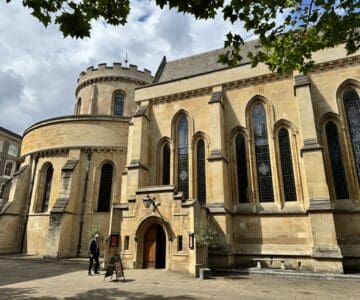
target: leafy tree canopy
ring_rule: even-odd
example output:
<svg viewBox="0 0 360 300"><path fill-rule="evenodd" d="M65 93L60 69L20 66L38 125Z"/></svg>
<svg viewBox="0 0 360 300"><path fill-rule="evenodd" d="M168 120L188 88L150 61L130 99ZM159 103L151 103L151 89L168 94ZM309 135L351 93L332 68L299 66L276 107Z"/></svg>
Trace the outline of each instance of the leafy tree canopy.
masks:
<svg viewBox="0 0 360 300"><path fill-rule="evenodd" d="M242 0L155 0L156 4L161 8L168 6L176 9L180 12L191 14L198 19L210 19L221 13L224 19L234 24L239 23L251 34L259 39L259 47L256 52L247 54L255 67L260 62L266 63L273 72L285 73L295 70L306 73L313 65L312 52L344 43L348 54L354 53L360 46L360 0L262 0L258 1ZM58 24L64 36L79 38L90 36L91 20L101 18L111 25L125 25L130 11L130 0L23 0L23 5L31 10L32 14L42 23L46 26L52 23ZM228 32L224 44L228 49L226 54L220 56L219 61L231 65L237 65L241 60L240 49L245 41L245 37L235 32Z"/></svg>

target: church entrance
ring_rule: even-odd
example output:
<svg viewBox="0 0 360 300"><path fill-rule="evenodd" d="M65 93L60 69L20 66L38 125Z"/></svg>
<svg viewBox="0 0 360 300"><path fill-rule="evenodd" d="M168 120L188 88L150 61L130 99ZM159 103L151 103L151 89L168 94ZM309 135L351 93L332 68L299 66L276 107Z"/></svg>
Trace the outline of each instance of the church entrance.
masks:
<svg viewBox="0 0 360 300"><path fill-rule="evenodd" d="M165 233L162 227L158 224L152 224L147 230L144 236L143 259L143 268L165 268L166 248L166 238Z"/></svg>

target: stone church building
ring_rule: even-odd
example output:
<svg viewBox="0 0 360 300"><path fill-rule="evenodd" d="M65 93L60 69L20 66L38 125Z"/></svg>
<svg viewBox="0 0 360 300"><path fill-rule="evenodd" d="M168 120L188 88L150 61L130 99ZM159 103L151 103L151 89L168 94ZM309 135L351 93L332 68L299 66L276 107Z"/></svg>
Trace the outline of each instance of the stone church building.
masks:
<svg viewBox="0 0 360 300"><path fill-rule="evenodd" d="M314 53L315 69L307 75L295 73L282 76L272 73L264 64L253 68L247 59L232 69L216 62L221 49L172 61L163 59L154 77L147 70L139 71L133 64L128 67L101 64L80 74L78 81L74 114L42 121L33 125L24 132L20 155L21 165L13 177L8 198L0 213L0 253L24 253L60 257L86 256L89 239L96 232L100 233L102 253L107 261L112 254L121 254L127 268L163 268L193 273L206 262L206 248L196 242L207 233L216 231L208 250L210 267L233 268L251 266L258 260L269 267L278 268L281 262L288 268L318 272L341 272L360 269L360 52L347 57L343 46ZM254 41L245 46L244 52L255 47Z"/></svg>

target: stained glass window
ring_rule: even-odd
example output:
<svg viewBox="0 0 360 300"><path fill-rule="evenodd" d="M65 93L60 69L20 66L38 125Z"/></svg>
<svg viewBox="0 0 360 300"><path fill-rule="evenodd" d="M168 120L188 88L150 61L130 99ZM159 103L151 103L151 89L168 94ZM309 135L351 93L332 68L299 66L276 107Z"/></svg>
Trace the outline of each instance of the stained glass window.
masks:
<svg viewBox="0 0 360 300"><path fill-rule="evenodd" d="M243 203L248 201L247 196L248 183L247 170L246 149L245 137L241 134L237 134L235 142L236 146L236 160L237 172L238 188L239 202Z"/></svg>
<svg viewBox="0 0 360 300"><path fill-rule="evenodd" d="M272 181L272 177L270 157L268 141L268 136L266 122L266 115L265 110L262 104L258 103L253 107L252 112L252 119L253 129L254 143L257 173L258 182L259 198L260 202L267 202L274 201Z"/></svg>
<svg viewBox="0 0 360 300"><path fill-rule="evenodd" d="M205 204L206 202L206 183L205 162L205 145L203 140L199 140L197 143L197 163L196 161L197 167L197 197L198 199L201 204Z"/></svg>
<svg viewBox="0 0 360 300"><path fill-rule="evenodd" d="M124 97L122 93L116 93L114 97L114 116L123 116L123 115Z"/></svg>
<svg viewBox="0 0 360 300"><path fill-rule="evenodd" d="M165 143L162 150L163 150L162 156L163 154L163 159L162 164L163 162L162 183L163 185L167 185L170 184L170 148L168 143Z"/></svg>
<svg viewBox="0 0 360 300"><path fill-rule="evenodd" d="M360 101L359 96L356 91L352 88L348 88L344 94L344 105L347 119L348 127L352 145L358 178L360 181Z"/></svg>
<svg viewBox="0 0 360 300"><path fill-rule="evenodd" d="M278 137L280 157L283 188L285 197L285 201L296 201L297 197L294 177L293 170L290 142L288 130L284 128L279 129Z"/></svg>
<svg viewBox="0 0 360 300"><path fill-rule="evenodd" d="M53 169L51 165L49 165L46 170L46 174L45 181L43 197L42 202L41 212L47 212L49 203L51 189L53 173Z"/></svg>
<svg viewBox="0 0 360 300"><path fill-rule="evenodd" d="M183 193L186 200L189 196L189 187L188 152L188 124L187 120L184 116L180 118L178 125L178 190Z"/></svg>
<svg viewBox="0 0 360 300"><path fill-rule="evenodd" d="M111 164L104 164L102 167L101 171L101 175L99 191L98 203L98 207L97 211L100 212L108 212L110 209L111 194L112 190L112 186L113 168Z"/></svg>
<svg viewBox="0 0 360 300"><path fill-rule="evenodd" d="M347 186L346 177L344 169L342 156L337 126L332 122L328 122L326 125L326 136L331 166L332 175L335 189L336 199L348 199L349 197Z"/></svg>

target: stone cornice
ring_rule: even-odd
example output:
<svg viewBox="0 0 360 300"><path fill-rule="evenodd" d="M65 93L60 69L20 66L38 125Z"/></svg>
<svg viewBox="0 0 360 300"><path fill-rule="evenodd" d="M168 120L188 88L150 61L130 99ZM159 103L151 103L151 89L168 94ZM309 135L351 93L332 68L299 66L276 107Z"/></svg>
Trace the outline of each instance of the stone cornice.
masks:
<svg viewBox="0 0 360 300"><path fill-rule="evenodd" d="M251 85L262 83L275 81L293 77L295 75L291 74L282 75L275 73L268 73L255 76L241 79L218 84L221 84L224 91L230 90ZM212 94L212 90L214 86L209 86L207 87L185 91L181 92L157 97L150 99L153 104L160 104L175 101L186 99L193 97L201 96L209 94ZM321 63L315 64L313 71L308 74L325 71L331 69L335 67L341 67L349 65L360 64L360 55L358 55ZM183 78L178 80L185 80Z"/></svg>
<svg viewBox="0 0 360 300"><path fill-rule="evenodd" d="M312 72L309 73L319 72L327 70L332 69L335 67L341 67L351 65L359 64L360 62L360 55L355 55L357 56L352 56L339 59L321 63L315 64L314 68Z"/></svg>
<svg viewBox="0 0 360 300"><path fill-rule="evenodd" d="M130 77L122 76L110 75L108 76L101 76L89 79L84 81L78 85L75 91L76 98L77 96L79 91L83 88L87 86L95 83L113 81L120 81L129 83L133 83L139 85L145 85L149 83L142 80Z"/></svg>
<svg viewBox="0 0 360 300"><path fill-rule="evenodd" d="M122 154L126 154L127 152L127 147L107 146L108 147L98 146L71 146L67 147L63 147L44 149L39 150L27 153L24 155L20 156L20 158L24 158L27 156L31 155L34 157L58 156L65 154L67 154L71 150L81 150L85 151L90 150L93 152L118 152Z"/></svg>
<svg viewBox="0 0 360 300"><path fill-rule="evenodd" d="M152 99L153 104L159 104L181 100L199 96L208 95L212 93L212 87L208 87L204 88L196 89L179 93L172 94L158 97Z"/></svg>

